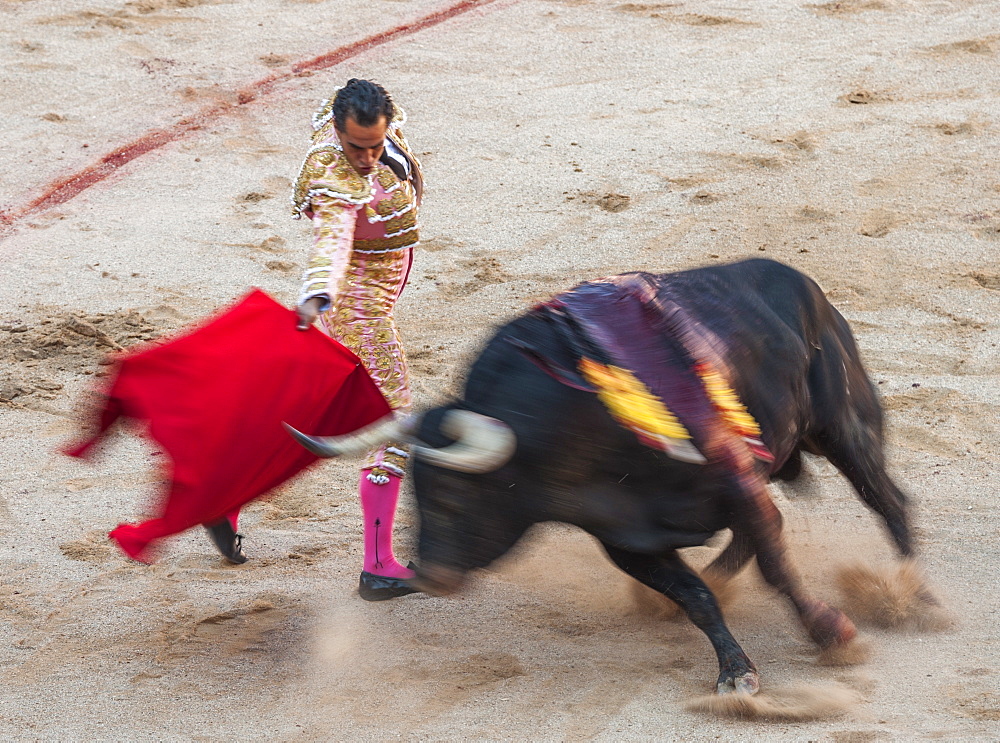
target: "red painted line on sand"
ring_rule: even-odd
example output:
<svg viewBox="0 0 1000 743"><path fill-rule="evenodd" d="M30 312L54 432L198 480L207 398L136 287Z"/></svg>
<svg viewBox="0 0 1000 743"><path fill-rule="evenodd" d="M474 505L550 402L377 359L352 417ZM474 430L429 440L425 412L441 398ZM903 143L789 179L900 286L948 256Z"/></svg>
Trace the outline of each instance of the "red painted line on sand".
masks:
<svg viewBox="0 0 1000 743"><path fill-rule="evenodd" d="M103 156L96 162L68 176L56 180L46 186L40 195L21 207L0 213L0 240L9 235L17 223L27 217L66 203L85 190L109 177L134 159L160 148L204 127L207 123L239 107L250 103L271 92L276 86L298 77L336 65L359 54L434 26L463 13L490 4L496 0L462 0L453 5L408 23L375 34L309 60L293 64L288 71L276 73L252 83L236 91L236 103L214 104L165 128L151 131L128 144L122 146Z"/></svg>

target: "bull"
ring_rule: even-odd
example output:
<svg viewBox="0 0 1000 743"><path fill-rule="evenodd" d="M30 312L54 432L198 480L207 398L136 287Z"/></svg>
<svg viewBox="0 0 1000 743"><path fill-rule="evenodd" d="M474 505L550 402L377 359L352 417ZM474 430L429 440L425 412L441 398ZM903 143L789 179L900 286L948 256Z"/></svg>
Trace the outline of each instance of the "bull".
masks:
<svg viewBox="0 0 1000 743"><path fill-rule="evenodd" d="M792 479L800 472L802 451L825 457L848 479L863 502L881 518L901 557L914 554L906 497L886 472L883 445L883 412L847 323L810 278L778 262L759 259L659 275L635 273L583 284L501 326L469 369L462 398L401 421L386 421L352 439L310 437L292 430L303 445L322 456L336 456L400 435L413 442L413 479L420 521L416 588L445 595L458 589L467 575L506 554L532 524L554 520L575 525L597 538L612 561L625 573L674 601L710 640L719 661L717 693L757 693L760 681L756 667L730 632L708 583L727 581L754 557L764 579L790 602L810 638L822 649L847 645L857 632L843 612L807 595L790 560L782 535L782 517L766 490L769 479ZM601 348L632 349L654 390L688 408L689 438L660 446L621 423L580 370L582 359L601 355ZM687 368L708 356L758 427L760 457L710 410L689 401L698 389L674 396ZM677 550L702 544L726 528L732 539L701 576L684 563Z"/></svg>

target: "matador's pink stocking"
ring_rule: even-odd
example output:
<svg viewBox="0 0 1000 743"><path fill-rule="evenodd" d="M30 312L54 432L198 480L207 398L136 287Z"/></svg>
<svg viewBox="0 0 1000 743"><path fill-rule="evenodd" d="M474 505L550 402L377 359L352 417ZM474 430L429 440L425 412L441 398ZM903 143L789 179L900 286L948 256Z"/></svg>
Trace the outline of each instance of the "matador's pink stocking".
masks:
<svg viewBox="0 0 1000 743"><path fill-rule="evenodd" d="M388 482L380 484L371 481L367 476L372 470L362 470L359 485L359 494L364 522L364 571L375 575L403 579L413 578L414 573L399 563L394 556L392 546L393 524L401 483L401 477L387 473Z"/></svg>

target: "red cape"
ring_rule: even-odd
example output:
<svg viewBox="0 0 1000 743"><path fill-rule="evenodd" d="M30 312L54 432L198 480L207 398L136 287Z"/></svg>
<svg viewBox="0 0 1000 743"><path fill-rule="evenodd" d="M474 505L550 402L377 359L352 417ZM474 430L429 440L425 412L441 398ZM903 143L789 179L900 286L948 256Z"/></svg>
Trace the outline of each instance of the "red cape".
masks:
<svg viewBox="0 0 1000 743"><path fill-rule="evenodd" d="M391 413L390 407L356 356L315 328L296 331L296 315L256 288L234 307L197 328L166 343L126 353L119 357L91 438L64 451L71 456L84 457L114 421L121 416L145 422L149 435L170 456L169 477L159 517L137 525L120 525L110 535L131 558L147 561L150 542L206 522L211 522L285 482L317 459L292 440L280 423L319 435L338 435L354 431Z"/></svg>

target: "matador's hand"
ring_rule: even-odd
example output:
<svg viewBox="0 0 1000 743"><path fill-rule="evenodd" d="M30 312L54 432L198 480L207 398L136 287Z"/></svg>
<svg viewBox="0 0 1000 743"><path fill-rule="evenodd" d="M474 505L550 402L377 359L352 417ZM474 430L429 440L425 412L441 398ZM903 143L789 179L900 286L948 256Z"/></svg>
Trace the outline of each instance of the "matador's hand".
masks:
<svg viewBox="0 0 1000 743"><path fill-rule="evenodd" d="M320 309L325 302L325 297L312 297L304 303L296 307L298 319L297 330L303 331L308 329L315 321L318 317L320 313Z"/></svg>

